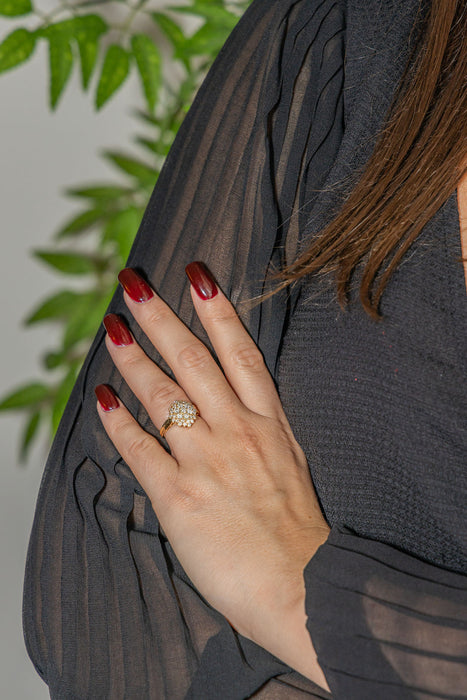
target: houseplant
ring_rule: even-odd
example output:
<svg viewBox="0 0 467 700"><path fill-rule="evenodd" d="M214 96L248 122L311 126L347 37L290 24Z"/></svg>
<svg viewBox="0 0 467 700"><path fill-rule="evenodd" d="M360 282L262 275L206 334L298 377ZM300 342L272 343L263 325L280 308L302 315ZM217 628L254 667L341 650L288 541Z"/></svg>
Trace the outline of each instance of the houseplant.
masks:
<svg viewBox="0 0 467 700"><path fill-rule="evenodd" d="M57 228L49 245L32 252L36 259L61 276L59 289L34 307L23 322L27 326L40 323L54 323L60 327L60 343L43 354L41 362L51 380L30 380L0 398L0 411L20 411L24 416L24 427L20 438L19 459L25 463L31 446L38 437L40 425L47 421L49 440L53 438L78 373L115 289L116 273L124 266L147 202L171 144L205 74L248 2L219 0L188 0L186 5L164 6L156 0L82 0L74 3L62 0L46 13L34 5L32 0L0 0L0 13L15 25L0 42L0 73L15 69L34 58L35 49L40 42L47 43L49 62L48 100L51 110L56 110L66 95L66 88L74 66L80 69L82 89L92 97L96 110L111 108L112 98L133 70L138 73L146 109L135 111L135 118L144 128L144 133L134 136L132 150L104 150L101 155L117 170L115 181L86 183L67 188L64 195L81 204L80 212ZM66 284L79 275L86 281L80 292Z"/></svg>

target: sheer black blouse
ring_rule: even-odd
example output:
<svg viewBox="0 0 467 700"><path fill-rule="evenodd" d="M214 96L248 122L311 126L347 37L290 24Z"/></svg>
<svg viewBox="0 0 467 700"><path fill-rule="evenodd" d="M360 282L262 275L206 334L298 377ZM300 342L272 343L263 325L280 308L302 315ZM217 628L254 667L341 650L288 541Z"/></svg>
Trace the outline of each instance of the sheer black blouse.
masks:
<svg viewBox="0 0 467 700"><path fill-rule="evenodd" d="M293 258L335 212L354 177L368 159L408 57L414 24L425 9L415 0L254 0L221 52L180 131L150 201L127 264L141 270L167 302L209 347L209 341L194 313L183 267L193 260L204 260L262 350L299 443L303 447L331 534L304 570L309 631L335 699L467 698L467 604L465 339L467 320L456 193L434 217L390 283L383 304L384 321L376 324L355 304L341 313L329 286L310 280L250 310L241 303L264 290L267 271ZM331 696L250 641L236 634L225 618L207 604L181 568L146 497L106 435L95 410L94 385L109 382L144 428L157 436L154 426L111 362L99 330L72 393L45 468L29 547L24 592L24 626L28 652L54 698L238 700L245 698L327 698ZM131 317L126 320L146 352L171 374ZM119 289L108 310L127 315Z"/></svg>

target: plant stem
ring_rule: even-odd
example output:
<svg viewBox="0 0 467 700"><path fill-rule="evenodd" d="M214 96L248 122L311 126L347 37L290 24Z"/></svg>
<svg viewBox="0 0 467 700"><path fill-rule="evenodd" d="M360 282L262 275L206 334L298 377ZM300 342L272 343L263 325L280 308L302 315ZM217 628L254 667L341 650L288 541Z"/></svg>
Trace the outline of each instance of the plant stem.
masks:
<svg viewBox="0 0 467 700"><path fill-rule="evenodd" d="M122 25L113 25L113 29L119 30L124 36L129 34L129 31L134 20L136 16L148 2L150 0L139 0L131 9L125 21Z"/></svg>
<svg viewBox="0 0 467 700"><path fill-rule="evenodd" d="M48 13L44 12L37 8L34 8L34 14L43 21L44 24L49 25L54 18L64 12L70 12L73 17L77 15L76 10L85 9L95 6L108 5L115 3L121 4L126 0L86 0L73 4L66 1L68 0L60 0L58 6Z"/></svg>

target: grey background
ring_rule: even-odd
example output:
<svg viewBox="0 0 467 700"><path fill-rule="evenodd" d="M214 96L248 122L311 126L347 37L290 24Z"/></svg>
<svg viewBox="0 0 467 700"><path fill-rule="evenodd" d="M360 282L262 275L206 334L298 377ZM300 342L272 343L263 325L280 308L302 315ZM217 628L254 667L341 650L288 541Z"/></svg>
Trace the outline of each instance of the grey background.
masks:
<svg viewBox="0 0 467 700"><path fill-rule="evenodd" d="M75 211L71 201L62 197L59 192L65 187L98 180L115 172L98 159L97 150L106 147L126 147L139 126L130 114L132 107L142 106L137 78L133 76L108 106L96 115L92 105L92 95L81 94L77 65L56 113L50 114L47 104L48 71L46 50L42 45L30 63L0 76L0 155L1 255L0 293L2 301L1 332L0 395L22 383L44 376L39 360L40 354L55 345L56 331L53 326L42 325L28 329L21 327L21 321L39 300L58 290L61 279L31 257L31 248L50 246L52 232ZM44 449L44 435L25 468L17 464L19 438L23 423L22 416L0 415L0 442L2 454L2 471L0 495L0 552L2 565L0 579L1 622L0 643L0 697L9 700L41 699L49 697L46 687L36 673L25 652L21 628L21 605L23 573L28 538L39 484L47 453ZM0 19L0 39L17 26L19 22ZM49 1L48 6L56 6L57 2Z"/></svg>

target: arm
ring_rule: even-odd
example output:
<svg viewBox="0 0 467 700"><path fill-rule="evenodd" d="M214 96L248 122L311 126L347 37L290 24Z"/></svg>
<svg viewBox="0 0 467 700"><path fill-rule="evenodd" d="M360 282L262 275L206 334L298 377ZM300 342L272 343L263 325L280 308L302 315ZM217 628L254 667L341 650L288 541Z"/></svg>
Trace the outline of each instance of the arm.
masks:
<svg viewBox="0 0 467 700"><path fill-rule="evenodd" d="M295 586L290 588L287 592L277 590L277 586L272 586L271 590L257 598L258 617L255 621L254 629L246 633L251 639L292 668L321 687L329 691L329 687L318 660L316 652L307 625L307 614L305 608L306 591L303 578L300 577ZM310 541L310 553L314 552L313 558L321 545L326 541L327 533L324 527L321 532L317 532L314 541Z"/></svg>
<svg viewBox="0 0 467 700"><path fill-rule="evenodd" d="M455 698L459 700L467 697L467 578L460 574L437 567L385 544L357 536L346 528L334 527L305 567L303 596L287 608L276 596L276 605L257 600L262 610L255 640L291 667L322 687L331 689L333 698L349 700L373 699L384 700L412 700L420 698Z"/></svg>

